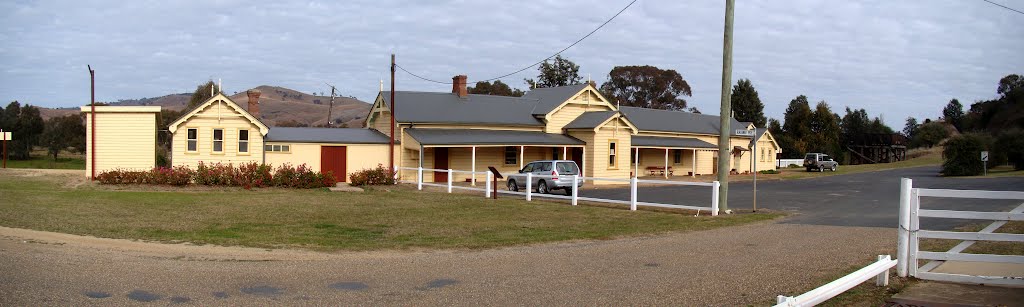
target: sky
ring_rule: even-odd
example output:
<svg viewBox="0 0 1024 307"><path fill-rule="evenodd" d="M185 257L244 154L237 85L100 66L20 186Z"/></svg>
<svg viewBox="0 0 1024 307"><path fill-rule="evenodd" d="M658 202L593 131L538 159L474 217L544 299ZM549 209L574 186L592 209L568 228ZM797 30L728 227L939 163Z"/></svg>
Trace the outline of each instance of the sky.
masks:
<svg viewBox="0 0 1024 307"><path fill-rule="evenodd" d="M191 92L206 79L222 80L225 92L238 92L261 85L277 85L305 92L330 92L325 82L335 85L341 94L372 102L378 92L380 79L388 80L390 55L395 52L399 65L425 78L446 81L459 74L468 74L470 83L515 71L550 56L585 35L627 5L629 1L365 1L15 1L0 2L0 101L14 101L48 107L72 107L89 103L89 76L86 64L95 68L97 101L150 97ZM740 0L736 3L732 79L749 78L758 91L768 117L781 118L790 100L804 94L813 102L826 101L842 116L845 107L864 108L899 131L908 115L919 119L940 117L942 107L953 97L968 106L975 101L995 98L998 79L1009 74L1024 74L1024 15L978 0L940 1L796 1ZM595 34L562 54L580 66L580 74L602 83L614 66L649 65L678 71L694 90L688 104L708 114L719 114L725 1L666 1L640 0ZM396 76L396 90L450 91L452 86L424 81L399 71ZM501 80L511 86L526 89L523 78L536 78L537 70L532 68ZM1024 0L993 0L1023 11Z"/></svg>

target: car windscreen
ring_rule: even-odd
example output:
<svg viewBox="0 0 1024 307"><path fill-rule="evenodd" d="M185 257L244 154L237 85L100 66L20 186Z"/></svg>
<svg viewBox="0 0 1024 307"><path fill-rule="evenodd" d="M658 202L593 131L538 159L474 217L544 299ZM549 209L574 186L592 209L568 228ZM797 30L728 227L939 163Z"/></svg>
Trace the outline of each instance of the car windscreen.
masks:
<svg viewBox="0 0 1024 307"><path fill-rule="evenodd" d="M573 162L556 162L556 169L558 174L567 175L574 175L579 173L577 165Z"/></svg>

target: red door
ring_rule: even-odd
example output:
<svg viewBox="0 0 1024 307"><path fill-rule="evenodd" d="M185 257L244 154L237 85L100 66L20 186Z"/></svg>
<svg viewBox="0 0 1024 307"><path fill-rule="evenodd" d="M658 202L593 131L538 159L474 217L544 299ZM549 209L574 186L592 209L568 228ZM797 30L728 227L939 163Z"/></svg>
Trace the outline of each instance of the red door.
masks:
<svg viewBox="0 0 1024 307"><path fill-rule="evenodd" d="M434 148L434 169L448 169L449 165L448 148ZM434 171L434 182L447 182L447 172L442 172Z"/></svg>
<svg viewBox="0 0 1024 307"><path fill-rule="evenodd" d="M346 182L347 180L346 164L347 156L347 151L345 146L321 146L321 173L332 172L338 182Z"/></svg>

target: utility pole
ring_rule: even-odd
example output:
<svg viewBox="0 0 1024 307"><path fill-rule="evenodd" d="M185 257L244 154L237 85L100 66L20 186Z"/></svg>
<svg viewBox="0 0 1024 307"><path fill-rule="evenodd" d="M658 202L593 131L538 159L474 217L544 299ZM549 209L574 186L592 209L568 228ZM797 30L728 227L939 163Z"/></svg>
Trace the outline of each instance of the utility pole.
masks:
<svg viewBox="0 0 1024 307"><path fill-rule="evenodd" d="M335 97L335 93L336 87L332 85L325 82L325 84L329 86L331 89L331 96L330 105L328 110L328 114L326 126L330 129L332 122L332 115L333 105Z"/></svg>
<svg viewBox="0 0 1024 307"><path fill-rule="evenodd" d="M732 48L733 14L735 0L726 0L723 52L723 63L721 97L720 128L718 160L718 174L717 178L720 183L719 198L719 209L728 214L732 212L728 207L728 183L730 150L731 96Z"/></svg>
<svg viewBox="0 0 1024 307"><path fill-rule="evenodd" d="M395 133L395 104L395 77L396 67L395 54L391 53L391 64L390 68L391 78L390 101L390 125L389 132L390 130L389 163L389 176L394 176L395 172L394 157Z"/></svg>
<svg viewBox="0 0 1024 307"><path fill-rule="evenodd" d="M95 108L95 83L94 81L95 71L91 69L91 65L87 65L90 75L90 87L91 93L90 114L91 118L90 122L91 130L91 146L90 162L91 168L91 173L90 180L93 181L96 177L96 165L95 161L96 153L96 120L97 116Z"/></svg>

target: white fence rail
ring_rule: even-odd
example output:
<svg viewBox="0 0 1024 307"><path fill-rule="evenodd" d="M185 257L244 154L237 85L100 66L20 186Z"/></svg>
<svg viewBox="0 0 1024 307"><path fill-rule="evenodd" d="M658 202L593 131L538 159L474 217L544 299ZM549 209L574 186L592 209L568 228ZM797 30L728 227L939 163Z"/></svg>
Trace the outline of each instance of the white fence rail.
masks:
<svg viewBox="0 0 1024 307"><path fill-rule="evenodd" d="M875 278L877 286L884 286L888 285L888 275L891 268L897 265L897 260L891 259L890 255L879 255L877 261L863 268L829 283L805 293L795 297L779 295L777 298L777 306L813 306L819 304L848 290L870 279Z"/></svg>
<svg viewBox="0 0 1024 307"><path fill-rule="evenodd" d="M593 181L628 183L630 188L630 200L619 200L578 196L579 189L573 188L570 195L541 194L533 192L533 177L532 173L527 173L526 188L524 192L503 190L500 186L496 192L503 194L523 196L528 201L532 201L533 197L540 197L569 200L572 205L577 205L580 200L584 201L619 204L629 205L630 210L636 211L639 206L680 209L696 210L698 215L703 211L709 212L714 216L718 216L718 198L719 182L715 181L710 183L639 179L635 177L629 179L588 177L573 176L573 187L579 186L580 182ZM482 191L485 197L490 197L492 184L494 179L491 173L486 171L476 172L448 169L411 168L403 167L398 169L416 171L416 181L403 180L403 182L416 184L420 191L424 185L445 188L449 194L455 189ZM651 184L685 186L699 186L710 187L712 191L712 196L708 207L648 202L639 201L638 184ZM483 188L453 185L453 174L473 174L477 175L486 174ZM447 183L436 183L424 182L423 172L436 172L447 173Z"/></svg>
<svg viewBox="0 0 1024 307"><path fill-rule="evenodd" d="M803 164L803 159L777 159L777 167L780 168L786 168L792 165L802 166Z"/></svg>
<svg viewBox="0 0 1024 307"><path fill-rule="evenodd" d="M1024 192L1008 191L987 191L913 188L912 179L902 178L901 185L898 242L898 257L897 272L900 277L911 276L924 279L964 283L1024 287L1024 276L992 276L940 273L931 271L946 261L961 261L1024 264L1024 256L1010 255L997 255L961 253L977 241L1024 242L1024 234L1006 234L993 232L1009 221L1024 221L1024 203L1009 212L986 212L943 210L920 210L920 197L927 197L989 199L1024 200ZM992 220L996 221L977 232L961 232L922 230L920 224L920 217ZM919 241L923 238L965 240L947 252L919 251ZM918 260L933 260L919 267Z"/></svg>

